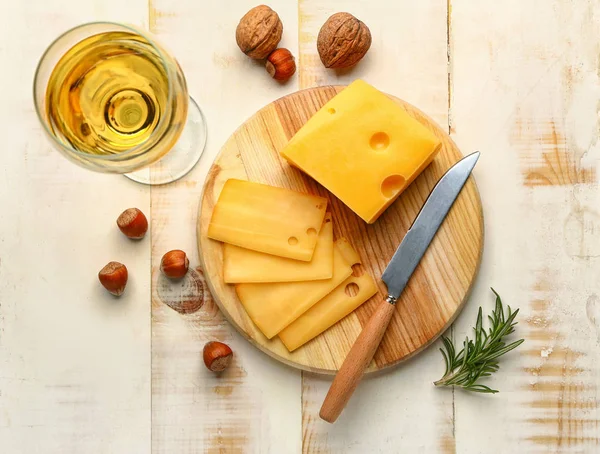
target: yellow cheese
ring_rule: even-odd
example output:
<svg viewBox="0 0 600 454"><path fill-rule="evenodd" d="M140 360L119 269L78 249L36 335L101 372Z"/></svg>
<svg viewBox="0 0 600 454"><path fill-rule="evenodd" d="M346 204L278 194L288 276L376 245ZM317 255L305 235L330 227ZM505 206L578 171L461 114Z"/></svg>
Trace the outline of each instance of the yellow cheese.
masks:
<svg viewBox="0 0 600 454"><path fill-rule="evenodd" d="M359 277L351 276L334 290L280 332L279 337L290 352L298 348L314 338L348 315L377 293L378 289L372 277L366 273ZM345 255L349 262L354 264L360 262L355 251L346 243L349 248ZM356 293L351 296L350 290L354 284Z"/></svg>
<svg viewBox="0 0 600 454"><path fill-rule="evenodd" d="M345 260L343 255L336 243L333 254L333 275L331 279L324 280L283 283L264 283L236 284L236 291L239 298L249 316L265 336L270 339L291 323L348 278L352 273L351 265Z"/></svg>
<svg viewBox="0 0 600 454"><path fill-rule="evenodd" d="M224 244L224 283L252 283L305 281L325 279L331 279L333 272L333 230L331 220L331 214L327 213L325 217L325 221L319 234L313 257L310 262L306 262L285 258L254 251L229 244Z"/></svg>
<svg viewBox="0 0 600 454"><path fill-rule="evenodd" d="M328 102L304 125L281 152L288 161L318 181L368 223L373 223L383 212L430 163L441 146L437 137L418 121L409 115L402 107L382 93L363 81L357 80Z"/></svg>
<svg viewBox="0 0 600 454"><path fill-rule="evenodd" d="M318 234L324 219L327 204L327 200L320 197L271 186L240 180L231 179L226 181L213 212L208 229L208 237L223 242L269 254L310 262L316 245Z"/></svg>

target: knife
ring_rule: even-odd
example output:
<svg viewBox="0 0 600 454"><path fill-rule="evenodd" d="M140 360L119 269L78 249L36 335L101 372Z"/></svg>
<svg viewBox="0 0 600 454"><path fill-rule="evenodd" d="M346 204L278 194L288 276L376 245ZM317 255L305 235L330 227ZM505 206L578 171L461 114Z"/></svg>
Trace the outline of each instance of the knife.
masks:
<svg viewBox="0 0 600 454"><path fill-rule="evenodd" d="M366 368L371 361L381 341L395 309L395 305L410 278L470 175L481 153L475 152L465 157L448 170L437 183L392 258L382 276L383 282L387 285L388 297L377 308L365 326L348 354L334 379L320 410L320 418L333 424L341 413L358 385Z"/></svg>

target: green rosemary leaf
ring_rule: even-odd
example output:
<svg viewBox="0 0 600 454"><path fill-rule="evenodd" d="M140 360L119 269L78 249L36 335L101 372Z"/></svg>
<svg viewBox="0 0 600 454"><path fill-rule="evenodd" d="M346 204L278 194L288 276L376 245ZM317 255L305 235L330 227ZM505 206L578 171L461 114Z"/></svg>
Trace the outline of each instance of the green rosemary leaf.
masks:
<svg viewBox="0 0 600 454"><path fill-rule="evenodd" d="M488 357L489 361L503 355L508 352L512 350L520 345L524 342L524 339L519 339L521 340L516 341L501 349L495 352Z"/></svg>
<svg viewBox="0 0 600 454"><path fill-rule="evenodd" d="M450 361L444 350L440 348L441 349L439 349L443 356L445 361L446 367L446 369L445 374L446 374L452 369Z"/></svg>
<svg viewBox="0 0 600 454"><path fill-rule="evenodd" d="M499 392L498 390L495 390L488 387L484 385L474 385L467 389L471 390L470 391L482 393L486 393L495 394Z"/></svg>

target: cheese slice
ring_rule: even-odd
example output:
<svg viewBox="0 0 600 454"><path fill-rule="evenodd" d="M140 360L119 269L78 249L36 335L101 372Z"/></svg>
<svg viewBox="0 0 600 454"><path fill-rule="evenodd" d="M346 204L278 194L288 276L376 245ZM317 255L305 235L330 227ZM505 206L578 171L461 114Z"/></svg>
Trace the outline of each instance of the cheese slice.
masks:
<svg viewBox="0 0 600 454"><path fill-rule="evenodd" d="M265 336L270 339L291 323L348 278L352 273L351 265L345 260L342 252L336 243L333 254L333 275L331 279L324 280L283 283L264 283L236 284L236 293L249 316Z"/></svg>
<svg viewBox="0 0 600 454"><path fill-rule="evenodd" d="M264 253L305 261L311 261L317 241L317 237L324 219L327 203L325 198L252 182L233 179L229 179L225 183L213 212L208 229L208 237L220 241Z"/></svg>
<svg viewBox="0 0 600 454"><path fill-rule="evenodd" d="M397 103L364 81L357 80L324 105L295 135L281 153L290 163L302 170L325 187L368 223L373 223L383 212L431 162L440 148L440 142L437 137Z"/></svg>
<svg viewBox="0 0 600 454"><path fill-rule="evenodd" d="M330 213L327 213L319 235L312 260L307 262L285 258L250 250L229 244L224 244L224 262L223 271L225 283L252 283L305 281L329 279L333 276L333 230Z"/></svg>
<svg viewBox="0 0 600 454"><path fill-rule="evenodd" d="M329 294L322 299L279 333L279 337L290 352L295 350L320 334L351 313L361 305L375 295L378 291L377 285L371 276L366 273L358 277L351 276ZM360 263L360 258L346 241L345 256L349 263ZM351 296L349 289L354 284L357 293Z"/></svg>

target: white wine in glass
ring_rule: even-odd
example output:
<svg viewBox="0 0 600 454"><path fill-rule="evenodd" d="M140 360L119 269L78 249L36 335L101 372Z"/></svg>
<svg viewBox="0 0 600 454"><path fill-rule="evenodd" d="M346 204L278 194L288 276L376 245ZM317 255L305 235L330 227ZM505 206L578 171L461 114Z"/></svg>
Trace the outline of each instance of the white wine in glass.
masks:
<svg viewBox="0 0 600 454"><path fill-rule="evenodd" d="M130 178L144 183L161 184L172 181L186 174L199 159L206 141L206 127L201 111L188 95L185 79L177 62L154 41L133 27L110 23L92 23L77 27L65 33L52 44L40 61L34 83L34 97L39 117L55 145L70 159L90 169L105 172L128 173L159 161L150 168L127 174Z"/></svg>

